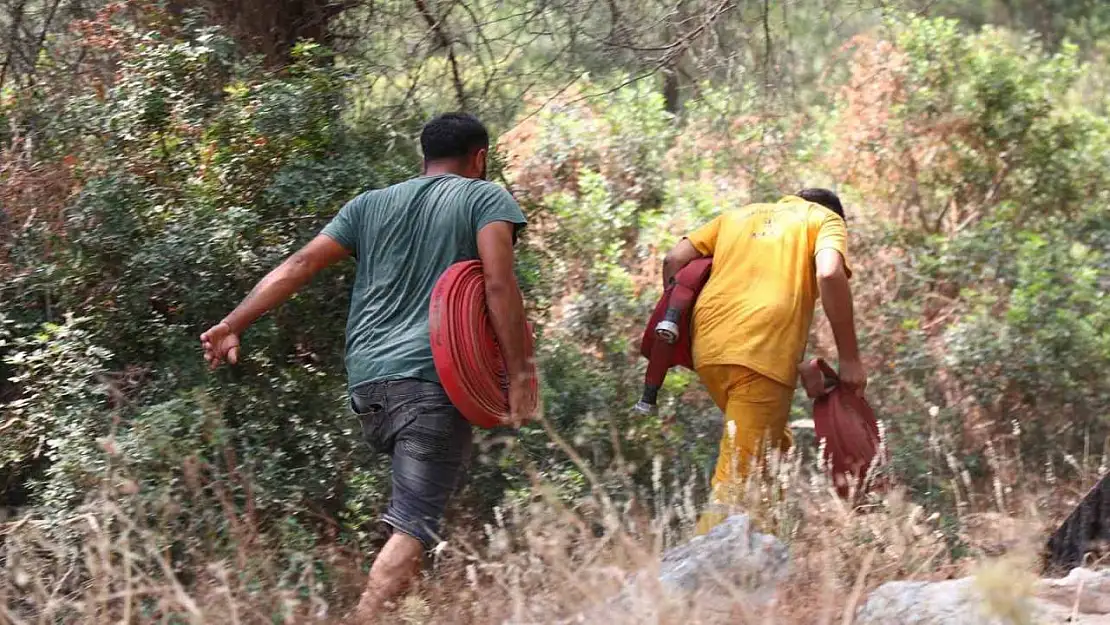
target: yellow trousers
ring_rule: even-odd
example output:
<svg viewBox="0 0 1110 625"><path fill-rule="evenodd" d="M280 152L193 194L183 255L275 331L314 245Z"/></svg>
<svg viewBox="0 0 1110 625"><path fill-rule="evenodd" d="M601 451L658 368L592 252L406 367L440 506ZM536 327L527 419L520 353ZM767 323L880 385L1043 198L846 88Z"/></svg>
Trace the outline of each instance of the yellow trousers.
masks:
<svg viewBox="0 0 1110 625"><path fill-rule="evenodd" d="M724 414L724 426L717 463L712 481L711 506L734 505L739 503L734 492L743 487L753 468L761 468L767 452L777 449L785 453L792 446L792 436L788 427L788 420L794 389L745 367L737 365L708 365L696 369L712 398ZM698 533L704 533L723 520L725 512L707 513L698 520Z"/></svg>

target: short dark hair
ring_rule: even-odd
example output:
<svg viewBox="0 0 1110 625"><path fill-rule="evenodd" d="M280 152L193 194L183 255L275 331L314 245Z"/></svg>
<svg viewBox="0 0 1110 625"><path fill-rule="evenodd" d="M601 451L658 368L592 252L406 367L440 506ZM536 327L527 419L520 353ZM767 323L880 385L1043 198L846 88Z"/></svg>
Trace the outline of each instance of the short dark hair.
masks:
<svg viewBox="0 0 1110 625"><path fill-rule="evenodd" d="M439 115L424 125L421 135L421 145L425 161L464 157L477 150L489 147L489 134L484 125L474 116L468 113L452 112Z"/></svg>
<svg viewBox="0 0 1110 625"><path fill-rule="evenodd" d="M846 217L840 200L836 194L830 190L822 188L807 188L799 191L798 196L806 201L819 204L831 210L842 218Z"/></svg>

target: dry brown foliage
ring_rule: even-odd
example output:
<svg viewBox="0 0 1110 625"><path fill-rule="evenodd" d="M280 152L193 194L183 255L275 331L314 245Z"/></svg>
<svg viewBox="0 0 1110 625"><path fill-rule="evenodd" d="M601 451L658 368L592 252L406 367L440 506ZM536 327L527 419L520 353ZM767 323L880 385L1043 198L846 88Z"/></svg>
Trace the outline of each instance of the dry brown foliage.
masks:
<svg viewBox="0 0 1110 625"><path fill-rule="evenodd" d="M926 197L922 187L939 179L958 180L960 165L958 146L975 141L970 121L956 113L904 116L897 109L908 102L911 90L922 87L911 83L907 55L891 42L868 35L858 35L845 44L844 52L852 52L849 77L836 94L840 109L830 130L834 140L820 165L842 183L849 185L863 197L882 199L882 203L869 205L876 215L904 226L919 226L926 232L953 231L966 225L965 220L974 217L973 206L965 206L959 193L954 193L947 205L939 208L930 205L931 198Z"/></svg>
<svg viewBox="0 0 1110 625"><path fill-rule="evenodd" d="M199 562L192 553L189 571L178 570L168 548L174 539L153 529L144 519L162 512L133 508L136 486L120 474L60 528L29 517L0 526L0 616L12 624L57 622L74 623L164 622L171 614L188 623L333 623L356 599L367 557L327 545L291 561L258 532L249 509L218 496L227 517L250 529L230 537L237 553L232 561L213 552ZM1036 551L1046 531L1045 504L1065 505L1059 483L1052 494L1036 476L997 474L998 491L967 494L957 521L965 556L956 557L936 515L907 500L897 488L854 509L836 496L823 473L792 456L772 462L769 481L750 484L739 509L750 515L756 530L774 534L790 545L790 575L765 613L754 613L739 589L722 600L732 615L722 616L720 596L709 604L680 602L660 589L607 617L609 622L710 623L725 622L850 623L854 610L870 589L893 579L938 580L973 574L981 562L1007 556L1007 574L1025 579L1034 574ZM461 522L440 548L417 588L395 608L391 623L555 623L605 604L637 571L655 571L663 548L689 539L697 511L688 489L656 486L660 504L654 512L600 495L568 504L537 480L534 499L495 511L496 521L481 528ZM59 541L58 530L77 534L76 540ZM204 481L203 473L194 469L192 481ZM327 581L316 579L322 565Z"/></svg>
<svg viewBox="0 0 1110 625"><path fill-rule="evenodd" d="M39 230L48 235L59 237L64 236L64 209L66 203L79 186L71 159L54 162L36 162L22 149L27 146L24 141L18 141L9 149L0 151L0 279L9 279L13 270L8 257L15 240L32 230ZM47 241L41 251L49 257L51 245Z"/></svg>

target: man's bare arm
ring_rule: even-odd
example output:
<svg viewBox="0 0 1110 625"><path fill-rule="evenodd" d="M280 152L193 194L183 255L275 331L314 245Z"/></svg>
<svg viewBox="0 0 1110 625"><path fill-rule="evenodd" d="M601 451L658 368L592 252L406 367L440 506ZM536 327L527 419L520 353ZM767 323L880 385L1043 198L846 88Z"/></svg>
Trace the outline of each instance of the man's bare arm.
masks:
<svg viewBox="0 0 1110 625"><path fill-rule="evenodd" d="M287 300L319 271L350 254L349 250L326 235L319 235L263 278L237 307L219 323L200 336L205 359L213 368L226 360L235 365L239 356L239 335L258 318Z"/></svg>
<svg viewBox="0 0 1110 625"><path fill-rule="evenodd" d="M530 411L535 402L531 391L530 369L525 350L524 308L522 297L513 268L514 261L513 242L513 223L498 221L485 226L477 235L478 250L483 269L487 306L509 379L509 413L506 417L510 425L519 426L532 417Z"/></svg>
<svg viewBox="0 0 1110 625"><path fill-rule="evenodd" d="M861 361L854 320L854 306L846 267L843 256L836 250L828 249L819 252L816 258L817 280L823 308L831 326L836 344L840 363L840 377L846 385L862 390L866 385L867 377Z"/></svg>
<svg viewBox="0 0 1110 625"><path fill-rule="evenodd" d="M664 289L669 285L679 271L694 260L703 256L688 239L684 239L669 251L665 257L663 265L663 283Z"/></svg>
<svg viewBox="0 0 1110 625"><path fill-rule="evenodd" d="M527 373L528 369L524 349L524 338L523 334L524 316L523 301L513 268L514 260L513 241L513 223L498 221L485 226L478 234L477 241L479 254L483 268L487 306L508 374L513 379Z"/></svg>
<svg viewBox="0 0 1110 625"><path fill-rule="evenodd" d="M222 322L227 323L233 333L240 334L261 316L288 300L294 293L311 280L313 276L321 270L349 255L350 251L328 236L319 235L260 280L248 295Z"/></svg>

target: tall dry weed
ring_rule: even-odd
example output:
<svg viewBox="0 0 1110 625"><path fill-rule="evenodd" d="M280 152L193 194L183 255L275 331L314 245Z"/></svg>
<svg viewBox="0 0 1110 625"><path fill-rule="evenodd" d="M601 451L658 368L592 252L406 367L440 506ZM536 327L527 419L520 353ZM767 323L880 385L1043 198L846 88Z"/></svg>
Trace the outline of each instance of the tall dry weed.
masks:
<svg viewBox="0 0 1110 625"><path fill-rule="evenodd" d="M838 497L823 467L806 462L798 452L769 458L767 479L752 479L731 511L750 515L755 530L776 535L791 552L790 574L767 613L752 613L738 588L734 598L716 598L715 605L677 600L655 585L636 595L634 605L612 615L611 624L631 615L665 623L772 622L781 623L847 623L870 590L891 579L934 580L974 574L992 612L1005 615L1024 602L1021 582L1033 576L1032 558L1047 526L1039 505L1049 493L1031 474L1011 475L985 492L967 492L958 516L949 519L910 501L898 486L853 505ZM178 537L159 532L146 518L166 512L137 508L123 491L107 486L62 525L51 525L30 515L2 526L0 549L0 615L9 623L329 623L354 603L367 556L324 548L292 558L259 528L247 544L234 544L222 552L174 553ZM479 528L461 521L438 549L413 593L400 602L391 619L406 623L570 623L583 614L605 615L607 603L638 573L655 574L664 550L693 536L699 504L680 482L667 488L657 478L654 507L596 494L566 502L534 472L533 498L496 509L493 522ZM239 519L250 518L232 501L226 511Z"/></svg>

